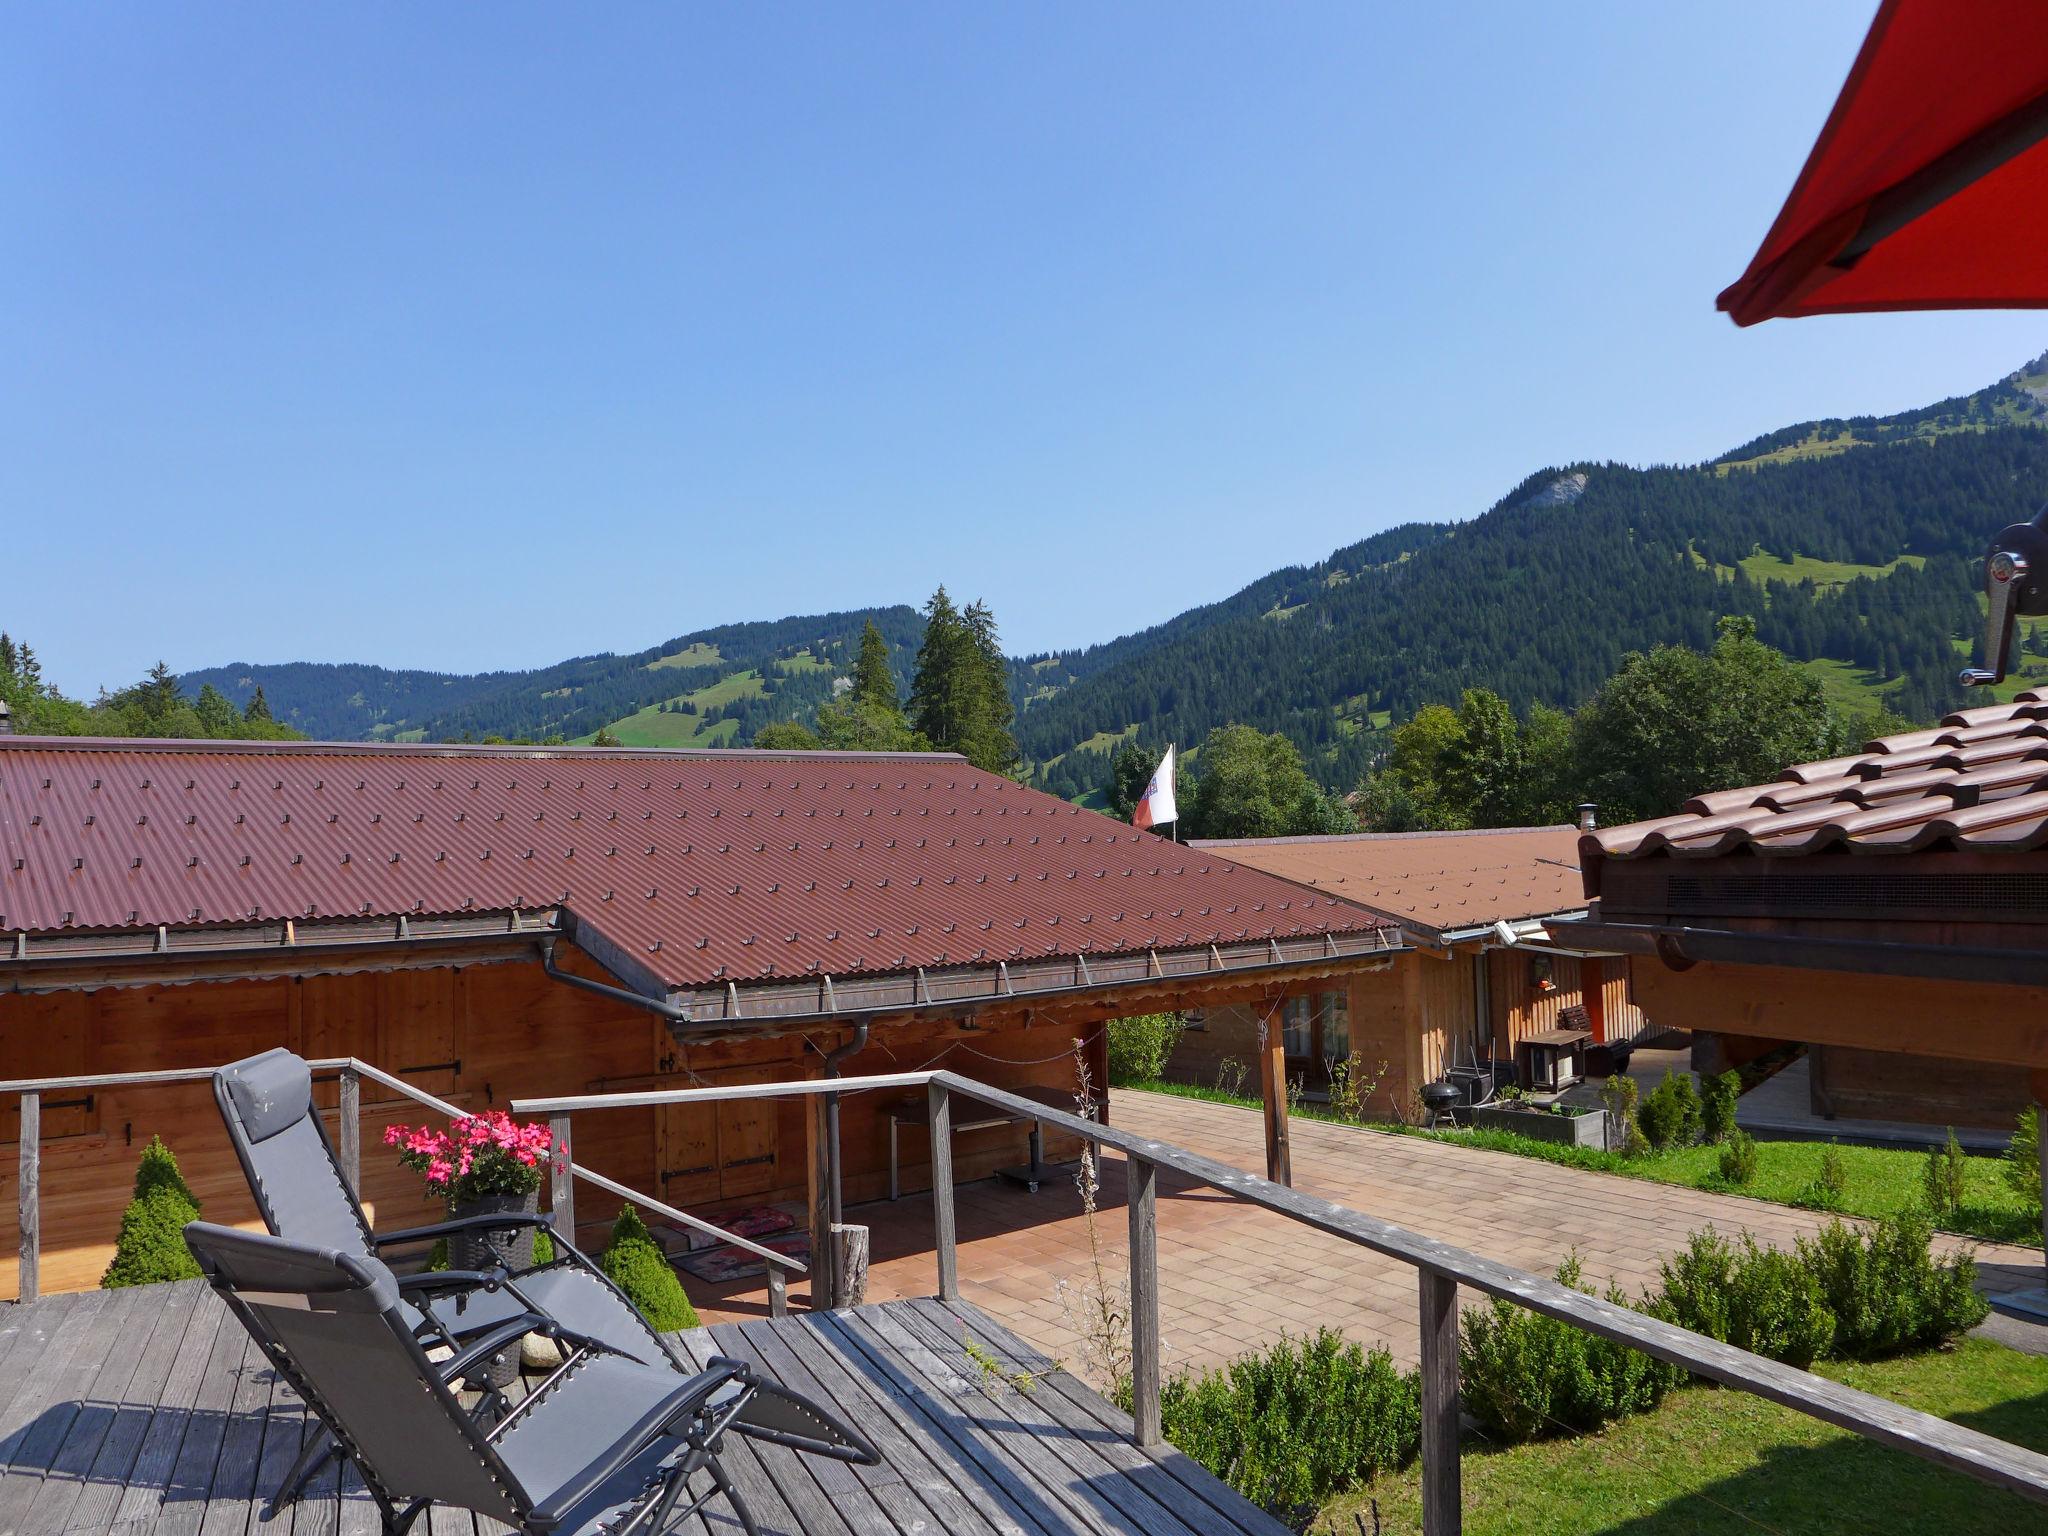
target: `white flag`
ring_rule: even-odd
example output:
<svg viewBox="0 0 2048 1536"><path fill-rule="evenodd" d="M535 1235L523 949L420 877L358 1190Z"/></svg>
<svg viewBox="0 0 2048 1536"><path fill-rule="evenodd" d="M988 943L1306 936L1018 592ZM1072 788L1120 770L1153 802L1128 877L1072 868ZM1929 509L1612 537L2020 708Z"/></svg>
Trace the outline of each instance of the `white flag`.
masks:
<svg viewBox="0 0 2048 1536"><path fill-rule="evenodd" d="M1178 821L1175 794L1175 750L1170 744L1165 755L1136 804L1132 818L1133 825L1140 828L1149 828Z"/></svg>

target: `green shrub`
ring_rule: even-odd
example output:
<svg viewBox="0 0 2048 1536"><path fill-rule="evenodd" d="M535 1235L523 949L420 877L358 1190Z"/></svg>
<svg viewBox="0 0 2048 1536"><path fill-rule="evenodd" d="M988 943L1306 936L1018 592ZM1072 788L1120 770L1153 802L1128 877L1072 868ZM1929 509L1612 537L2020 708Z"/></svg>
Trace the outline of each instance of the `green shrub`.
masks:
<svg viewBox="0 0 2048 1536"><path fill-rule="evenodd" d="M1813 1274L1836 1321L1834 1353L1844 1358L1869 1359L1949 1343L1984 1319L1989 1305L1973 1291L1974 1261L1965 1254L1937 1264L1931 1252L1931 1224L1925 1214L1916 1210L1879 1220L1866 1234L1834 1221L1814 1239L1799 1240L1798 1259Z"/></svg>
<svg viewBox="0 0 2048 1536"><path fill-rule="evenodd" d="M1735 1133L1737 1104L1741 1090L1740 1073L1730 1070L1703 1080L1701 1105L1703 1137L1710 1143L1721 1143Z"/></svg>
<svg viewBox="0 0 2048 1536"><path fill-rule="evenodd" d="M2022 1199L2038 1211L2042 1204L2042 1184L2039 1154L2039 1117L2036 1107L2030 1106L2021 1112L2007 1154L2005 1170L2006 1182Z"/></svg>
<svg viewBox="0 0 2048 1536"><path fill-rule="evenodd" d="M1497 1298L1483 1306L1465 1310L1461 1320L1460 1377L1463 1406L1489 1435L1505 1441L1530 1440L1553 1433L1594 1431L1615 1420L1653 1408L1681 1378L1681 1372L1637 1351L1587 1333L1570 1323L1536 1314ZM1558 1283L1586 1291L1576 1255L1559 1266ZM1627 1298L1611 1286L1605 1299L1626 1306Z"/></svg>
<svg viewBox="0 0 2048 1536"><path fill-rule="evenodd" d="M1652 1150L1639 1125L1639 1089L1634 1080L1625 1073L1615 1073L1604 1082L1600 1090L1600 1096L1610 1117L1611 1148L1625 1158L1634 1159L1647 1155Z"/></svg>
<svg viewBox="0 0 2048 1536"><path fill-rule="evenodd" d="M653 1238L636 1208L628 1204L621 1209L599 1264L659 1333L697 1327L700 1321L665 1254Z"/></svg>
<svg viewBox="0 0 2048 1536"><path fill-rule="evenodd" d="M1717 1169L1721 1178L1732 1186L1746 1186L1755 1178L1759 1165L1759 1155L1754 1138L1737 1127L1729 1132L1718 1157Z"/></svg>
<svg viewBox="0 0 2048 1536"><path fill-rule="evenodd" d="M173 1154L159 1137L152 1137L142 1153L135 1178L133 1198L123 1213L115 1254L101 1281L103 1288L113 1288L194 1278L202 1273L184 1241L183 1228L200 1217L200 1205L183 1178Z"/></svg>
<svg viewBox="0 0 2048 1536"><path fill-rule="evenodd" d="M1333 1495L1405 1465L1417 1453L1420 1430L1419 1377L1398 1372L1385 1349L1366 1350L1326 1327L1311 1338L1285 1338L1263 1352L1245 1355L1221 1370L1176 1375L1164 1384L1161 1403L1164 1434L1175 1446L1259 1504L1286 1516L1316 1509Z"/></svg>
<svg viewBox="0 0 2048 1536"><path fill-rule="evenodd" d="M1656 1314L1693 1331L1802 1368L1829 1351L1837 1328L1818 1281L1796 1255L1761 1246L1746 1232L1738 1249L1708 1228L1692 1234L1687 1248L1660 1265L1662 1286L1651 1308Z"/></svg>
<svg viewBox="0 0 2048 1536"><path fill-rule="evenodd" d="M1847 1188L1847 1167L1838 1150L1831 1145L1824 1153L1818 1174L1793 1196L1791 1203L1804 1208L1837 1213L1845 1208Z"/></svg>
<svg viewBox="0 0 2048 1536"><path fill-rule="evenodd" d="M551 1233L546 1227L535 1229L533 1240L533 1267L540 1267L554 1262L556 1255Z"/></svg>
<svg viewBox="0 0 2048 1536"><path fill-rule="evenodd" d="M1638 1123L1650 1146L1657 1151L1690 1145L1699 1140L1702 1126L1701 1103L1690 1075L1667 1069L1662 1081L1643 1103L1638 1113Z"/></svg>
<svg viewBox="0 0 2048 1536"><path fill-rule="evenodd" d="M1185 1026L1184 1017L1177 1013L1157 1013L1112 1020L1108 1022L1108 1073L1111 1085L1120 1086L1156 1081L1162 1076L1167 1062Z"/></svg>
<svg viewBox="0 0 2048 1536"><path fill-rule="evenodd" d="M1951 1219L1964 1203L1967 1193L1967 1159L1951 1127L1944 1147L1930 1149L1921 1172L1926 1207L1937 1224Z"/></svg>

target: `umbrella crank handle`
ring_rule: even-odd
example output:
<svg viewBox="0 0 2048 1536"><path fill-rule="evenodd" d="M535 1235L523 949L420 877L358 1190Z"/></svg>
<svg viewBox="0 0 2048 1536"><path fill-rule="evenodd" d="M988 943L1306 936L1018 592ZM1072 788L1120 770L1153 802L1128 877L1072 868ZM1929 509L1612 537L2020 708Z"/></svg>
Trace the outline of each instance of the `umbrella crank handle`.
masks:
<svg viewBox="0 0 2048 1536"><path fill-rule="evenodd" d="M1985 582L1988 605L1984 652L1988 668L1963 668L1957 681L1964 687L1993 685L2006 678L2018 606L2018 593L2030 571L2029 563L2022 555L2010 550L1996 550L1986 558Z"/></svg>

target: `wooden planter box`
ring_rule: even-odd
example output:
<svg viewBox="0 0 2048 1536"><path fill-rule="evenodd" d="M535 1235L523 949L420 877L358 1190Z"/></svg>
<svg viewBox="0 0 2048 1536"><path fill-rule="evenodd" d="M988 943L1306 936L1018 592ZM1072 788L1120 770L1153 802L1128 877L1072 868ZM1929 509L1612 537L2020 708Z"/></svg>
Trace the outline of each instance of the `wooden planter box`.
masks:
<svg viewBox="0 0 2048 1536"><path fill-rule="evenodd" d="M1473 1111L1474 1129L1494 1130L1568 1146L1580 1146L1608 1150L1608 1114L1604 1109L1563 1116L1545 1112L1534 1112L1495 1106L1482 1106Z"/></svg>

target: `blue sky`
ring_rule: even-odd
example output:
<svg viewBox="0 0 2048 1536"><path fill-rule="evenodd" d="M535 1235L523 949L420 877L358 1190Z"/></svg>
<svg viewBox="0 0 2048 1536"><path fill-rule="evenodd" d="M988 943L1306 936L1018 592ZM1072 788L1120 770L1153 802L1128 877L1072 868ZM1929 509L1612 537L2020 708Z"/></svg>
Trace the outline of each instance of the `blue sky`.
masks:
<svg viewBox="0 0 2048 1536"><path fill-rule="evenodd" d="M1059 648L1138 628L1396 521L1474 516L1536 467L1580 458L1693 461L1801 417L1899 409L1984 384L2048 346L2048 317L1994 314L1814 319L1736 331L1711 305L1758 243L1825 113L1875 7L1818 1L1746 5L284 6L68 5L10 9L0 25L0 516L8 557L0 624L33 641L69 691L124 683L161 655L177 667L308 658L469 670L639 647L712 623L923 597L938 582L993 603L1012 650Z"/></svg>

